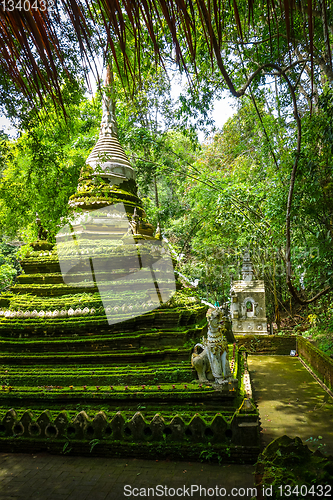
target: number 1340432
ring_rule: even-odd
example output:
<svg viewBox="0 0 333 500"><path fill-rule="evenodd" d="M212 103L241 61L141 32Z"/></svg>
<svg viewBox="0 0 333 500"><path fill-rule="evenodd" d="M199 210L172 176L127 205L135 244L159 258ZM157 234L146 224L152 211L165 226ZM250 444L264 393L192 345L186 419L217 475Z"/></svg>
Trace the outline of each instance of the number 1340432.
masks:
<svg viewBox="0 0 333 500"><path fill-rule="evenodd" d="M45 11L52 11L55 6L55 0L0 0L0 5L4 11L8 11L10 12L15 10L24 11L35 11L39 10L44 12Z"/></svg>
<svg viewBox="0 0 333 500"><path fill-rule="evenodd" d="M314 498L318 497L319 498L332 498L332 485L313 485L309 487L305 485L297 486L284 485L278 487L279 493L281 498L291 497L310 498L310 497Z"/></svg>

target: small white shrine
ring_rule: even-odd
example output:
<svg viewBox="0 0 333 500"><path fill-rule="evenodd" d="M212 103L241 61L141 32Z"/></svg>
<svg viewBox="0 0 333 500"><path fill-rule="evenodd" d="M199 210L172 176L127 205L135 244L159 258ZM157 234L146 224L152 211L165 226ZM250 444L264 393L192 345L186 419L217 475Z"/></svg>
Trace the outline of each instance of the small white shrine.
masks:
<svg viewBox="0 0 333 500"><path fill-rule="evenodd" d="M231 285L231 306L232 330L235 335L258 334L267 334L267 323L265 303L265 288L263 280L253 280L253 268L249 252L245 251L243 258L242 275L242 280L233 281Z"/></svg>

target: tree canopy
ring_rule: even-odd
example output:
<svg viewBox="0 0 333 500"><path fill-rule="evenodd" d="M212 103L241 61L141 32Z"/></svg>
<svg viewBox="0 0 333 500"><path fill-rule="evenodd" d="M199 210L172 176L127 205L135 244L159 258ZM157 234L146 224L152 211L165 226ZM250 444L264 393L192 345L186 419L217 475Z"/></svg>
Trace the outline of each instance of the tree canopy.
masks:
<svg viewBox="0 0 333 500"><path fill-rule="evenodd" d="M324 0L273 1L167 0L128 3L95 0L91 2L61 0L53 10L38 0L36 9L25 10L0 8L0 86L2 108L21 123L22 134L15 144L1 136L3 147L0 159L2 174L0 189L2 207L0 220L4 233L10 234L10 228L34 227L36 211L51 235L65 213L64 202L75 188L78 172L97 134L98 110L83 98L82 81L98 56L111 63L115 74L115 93L118 107L120 138L137 170L140 189L149 215L163 230L181 257L184 272L207 283L214 282L212 270L224 265L223 286L227 291L230 274L238 272L235 266L240 250L224 250L217 260L213 248L240 249L249 244L254 248L267 248L257 262L271 289L273 307L284 307L289 295L300 304L310 303L331 290L332 186L331 146L332 142L332 56L331 52L332 6ZM213 100L224 88L239 99L238 112L200 153L188 117L195 117L195 123L205 122ZM182 92L177 108L172 105L168 75L177 68L188 77L187 91ZM38 117L33 111L38 101L44 107ZM52 103L63 109L65 118L53 110ZM50 182L44 186L41 182L43 171ZM28 210L22 210L21 200L25 201ZM215 282L216 293L223 293ZM280 283L287 282L289 292Z"/></svg>
<svg viewBox="0 0 333 500"><path fill-rule="evenodd" d="M133 3L96 0L92 2L62 0L54 8L54 3L42 0L31 5L29 10L22 8L12 8L3 3L1 7L0 42L1 63L21 90L26 93L45 91L61 99L61 75L58 75L59 67L68 68L68 41L73 42L74 34L83 58L95 56L99 46L111 52L120 75L133 78L145 63L147 54L155 53L156 60L165 65L171 57L185 70L196 70L204 64L212 69L218 69L226 85L234 96L241 96L246 91L254 75L260 75L263 69L275 69L282 74L289 68L296 70L299 65L310 64L314 76L313 64L318 64L328 79L332 79L332 65L330 35L332 29L330 11L325 0L289 0L275 4L269 0L259 1L237 1L229 2L218 0L167 0L137 2ZM243 68L243 78L239 79L233 73L234 51L239 53Z"/></svg>

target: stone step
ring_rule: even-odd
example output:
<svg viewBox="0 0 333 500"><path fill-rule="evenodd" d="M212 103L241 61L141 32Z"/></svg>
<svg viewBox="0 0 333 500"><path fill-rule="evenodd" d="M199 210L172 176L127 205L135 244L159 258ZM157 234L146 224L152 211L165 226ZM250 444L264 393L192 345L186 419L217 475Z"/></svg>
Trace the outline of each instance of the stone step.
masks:
<svg viewBox="0 0 333 500"><path fill-rule="evenodd" d="M85 363L92 364L101 363L108 364L117 363L121 364L138 363L142 363L150 361L186 360L190 360L190 349L185 349L169 348L171 349L153 350L137 352L134 348L132 352L119 350L99 353L78 353L60 352L49 354L31 354L26 353L10 354L2 353L0 356L0 364L17 365L23 365L64 363L64 365L76 363Z"/></svg>
<svg viewBox="0 0 333 500"><path fill-rule="evenodd" d="M150 298L150 294L156 294L155 287L162 288L165 293L172 292L174 289L174 283L166 281L157 283L147 278L146 280L134 281L129 280L124 283L117 283L117 281L97 281L98 285L88 281L80 283L80 286L69 285L61 282L46 284L28 284L30 283L17 284L12 287L13 293L21 295L22 294L30 294L39 297L52 297L64 295L72 295L86 293L108 292L120 295L115 297L121 301L121 292L128 292L129 289L136 293L141 291L147 293L147 303ZM127 299L124 303L128 304ZM133 300L135 300L135 296L134 294Z"/></svg>
<svg viewBox="0 0 333 500"><path fill-rule="evenodd" d="M58 273L36 274L22 274L17 277L17 283L22 285L23 284L53 284L64 283L63 277L62 273ZM131 275L128 271L118 271L113 273L107 272L99 272L99 279L103 281L109 279L113 281L122 278L127 277ZM91 278L90 273L78 273L74 274L66 274L66 282L79 283L85 280ZM151 273L148 271L144 272L141 272L140 275L143 278L147 278L151 277Z"/></svg>
<svg viewBox="0 0 333 500"><path fill-rule="evenodd" d="M78 366L68 365L39 365L33 369L31 366L14 365L2 367L0 371L0 379L2 383L5 391L6 387L45 386L69 386L72 384L84 386L85 385L116 385L165 383L190 382L196 379L196 373L189 362L180 363L175 361L169 363L132 365L120 365L116 366L110 365L105 366L95 365Z"/></svg>
<svg viewBox="0 0 333 500"><path fill-rule="evenodd" d="M83 256L81 261L79 256L74 256L71 258L63 258L62 260L68 264L68 269L71 269L73 273L86 272L91 273L91 264L90 260L92 260L94 269L97 271L109 271L121 269L130 272L131 269L148 267L154 264L158 259L147 253L140 256L140 262L135 248L131 255L93 255L91 259L87 256ZM32 274L57 273L61 272L59 261L55 257L46 259L32 258L24 259L21 263L22 268L26 274Z"/></svg>
<svg viewBox="0 0 333 500"><path fill-rule="evenodd" d="M0 321L0 332L2 337L14 337L18 338L40 336L50 337L55 336L68 336L69 332L74 332L75 335L79 330L80 335L89 335L93 333L108 334L117 332L136 331L146 328L148 330L155 328L175 329L181 326L189 325L188 329L201 331L201 335L206 332L205 311L205 307L197 306L187 310L183 308L172 309L164 308L160 308L144 314L140 316L136 316L132 318L120 319L127 313L119 314L115 319L120 320L110 325L109 326L106 316L100 313L96 313L85 316L58 317L28 318L5 318L3 315Z"/></svg>
<svg viewBox="0 0 333 500"><path fill-rule="evenodd" d="M136 408L145 404L160 405L161 410L168 410L168 406L177 405L191 412L195 404L203 404L205 408L222 408L226 400L231 406L239 391L226 384L219 391L210 386L200 386L199 384L183 383L168 384L164 383L141 386L142 385L102 386L75 386L74 380L72 386L62 387L51 386L17 387L13 386L10 390L0 389L0 406L9 408L14 407L19 408L30 407L42 404L46 408L64 405L74 405L80 403L81 406L89 404L105 403L110 409L120 407L127 409Z"/></svg>
<svg viewBox="0 0 333 500"><path fill-rule="evenodd" d="M2 355L19 352L21 353L48 352L94 352L123 350L126 349L129 353L135 350L147 348L152 349L160 349L182 347L186 341L195 344L199 336L195 329L191 332L187 331L163 332L164 331L155 332L142 332L130 335L130 334L117 335L105 337L95 336L76 337L48 338L43 337L36 339L16 340L0 339L0 351Z"/></svg>

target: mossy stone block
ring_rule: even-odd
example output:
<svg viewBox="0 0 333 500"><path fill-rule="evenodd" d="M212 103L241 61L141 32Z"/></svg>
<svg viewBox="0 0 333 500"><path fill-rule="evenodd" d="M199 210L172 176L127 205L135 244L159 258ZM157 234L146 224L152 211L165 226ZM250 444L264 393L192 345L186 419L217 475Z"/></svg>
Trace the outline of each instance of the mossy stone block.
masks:
<svg viewBox="0 0 333 500"><path fill-rule="evenodd" d="M165 432L168 428L171 432L169 436L169 439L175 441L181 441L184 439L185 429L185 424L181 417L177 414L172 420L170 424L165 430ZM168 435L167 431L165 434Z"/></svg>
<svg viewBox="0 0 333 500"><path fill-rule="evenodd" d="M150 424L150 428L152 432L152 440L163 440L163 432L165 428L165 422L163 418L158 414L156 414L152 420Z"/></svg>
<svg viewBox="0 0 333 500"><path fill-rule="evenodd" d="M62 438L67 437L67 429L69 422L69 420L66 412L64 411L63 411L59 413L54 422L54 427L56 428L57 432L57 437Z"/></svg>
<svg viewBox="0 0 333 500"><path fill-rule="evenodd" d="M246 415L236 414L232 422L231 429L232 433L231 438L232 443L236 445L247 446L259 446L260 442L259 427L259 421L257 415Z"/></svg>
<svg viewBox="0 0 333 500"><path fill-rule="evenodd" d="M139 441L144 438L144 431L147 426L147 425L141 412L136 412L135 414L130 421L129 420L128 426L131 431L131 436L135 441ZM126 432L125 435L126 437ZM129 434L128 437L130 436Z"/></svg>
<svg viewBox="0 0 333 500"><path fill-rule="evenodd" d="M25 411L20 420L21 425L22 424L24 431L23 429L23 434L20 435L23 437L31 437L31 432L33 435L35 428L34 426L31 430L30 427L33 421L33 416L32 412L28 411ZM37 427L36 434L36 438L40 433L40 429L39 427L39 432L37 432L38 428Z"/></svg>
<svg viewBox="0 0 333 500"><path fill-rule="evenodd" d="M4 432L6 436L12 436L13 434L13 428L18 422L17 414L15 410L14 409L10 409L6 414L3 419L2 422L3 427L4 425Z"/></svg>
<svg viewBox="0 0 333 500"><path fill-rule="evenodd" d="M86 430L90 422L89 418L85 411L82 411L76 415L73 422L73 425L75 429L75 439L81 439L85 438Z"/></svg>
<svg viewBox="0 0 333 500"><path fill-rule="evenodd" d="M38 424L41 430L41 437L45 437L45 430L48 425L52 422L52 419L51 414L49 410L44 410L38 418L37 420L37 424Z"/></svg>
<svg viewBox="0 0 333 500"><path fill-rule="evenodd" d="M97 413L92 422L92 426L94 430L94 438L97 439L101 439L104 437L104 433L105 429L106 428L108 423L107 420L105 413L101 411Z"/></svg>
<svg viewBox="0 0 333 500"><path fill-rule="evenodd" d="M125 422L124 418L121 413L122 412L117 412L115 416L113 418L111 422L112 434L114 439L116 440L120 440L123 438L124 432Z"/></svg>
<svg viewBox="0 0 333 500"><path fill-rule="evenodd" d="M206 424L203 420L200 415L195 415L191 420L185 432L185 434L188 438L193 440L196 442L202 442L206 440L205 437Z"/></svg>
<svg viewBox="0 0 333 500"><path fill-rule="evenodd" d="M218 443L225 441L227 428L228 428L228 425L224 417L220 414L216 414L213 419L212 424L211 422L210 428L213 434L212 439L213 442L220 442Z"/></svg>

